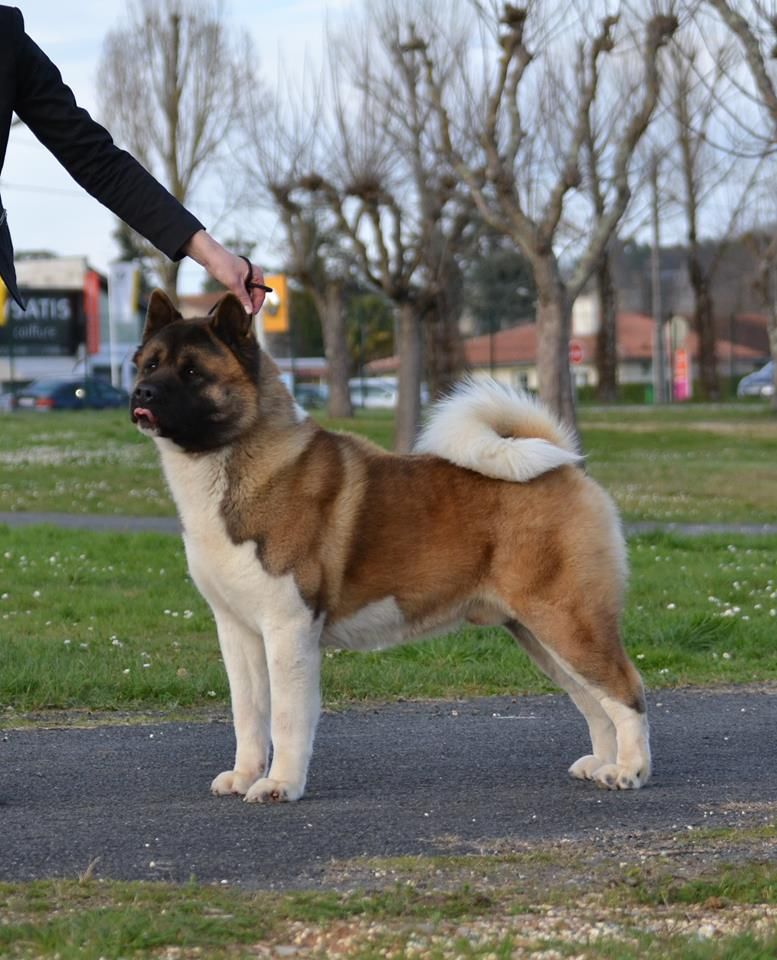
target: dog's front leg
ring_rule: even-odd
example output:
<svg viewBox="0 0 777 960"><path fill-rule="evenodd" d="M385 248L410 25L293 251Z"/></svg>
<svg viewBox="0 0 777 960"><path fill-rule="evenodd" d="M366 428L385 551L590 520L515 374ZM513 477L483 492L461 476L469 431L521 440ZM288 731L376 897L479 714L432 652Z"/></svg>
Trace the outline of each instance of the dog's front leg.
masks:
<svg viewBox="0 0 777 960"><path fill-rule="evenodd" d="M234 769L221 772L211 783L211 790L215 795L246 794L253 783L265 774L269 758L270 738L270 690L266 659L262 636L257 629L250 629L226 609L213 607L219 642L229 681L236 745Z"/></svg>
<svg viewBox="0 0 777 960"><path fill-rule="evenodd" d="M323 617L316 623L307 609L304 614L266 628L264 637L271 691L271 714L273 758L268 776L254 783L245 796L247 802L295 801L301 797L304 791L315 731L320 711L320 639Z"/></svg>

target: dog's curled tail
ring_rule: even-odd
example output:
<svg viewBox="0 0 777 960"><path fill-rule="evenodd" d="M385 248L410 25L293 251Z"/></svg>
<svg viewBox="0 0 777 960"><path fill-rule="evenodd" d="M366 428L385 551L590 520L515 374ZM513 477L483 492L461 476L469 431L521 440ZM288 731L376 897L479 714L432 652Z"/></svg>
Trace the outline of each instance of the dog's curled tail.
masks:
<svg viewBox="0 0 777 960"><path fill-rule="evenodd" d="M437 403L415 446L415 452L436 455L463 467L497 479L525 482L565 465L574 465L583 460L577 451L574 435L531 395L514 391L490 379L466 379L446 398Z"/></svg>

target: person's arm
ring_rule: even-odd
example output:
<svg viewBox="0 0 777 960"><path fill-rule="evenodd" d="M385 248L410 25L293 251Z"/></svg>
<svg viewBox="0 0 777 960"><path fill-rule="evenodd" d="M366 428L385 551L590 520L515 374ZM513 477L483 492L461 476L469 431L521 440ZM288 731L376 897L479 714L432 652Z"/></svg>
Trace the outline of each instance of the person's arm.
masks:
<svg viewBox="0 0 777 960"><path fill-rule="evenodd" d="M16 92L14 108L19 117L83 188L171 259L178 260L183 256L183 247L192 235L204 227L150 173L127 152L116 146L107 130L91 118L88 112L78 106L71 90L63 81L58 69L22 29L22 39L16 55Z"/></svg>
<svg viewBox="0 0 777 960"><path fill-rule="evenodd" d="M24 31L22 15L17 10L21 40L16 55L16 85L15 112L83 188L172 260L176 261L187 255L202 265L217 280L238 296L251 313L258 311L264 298L264 292L255 288L249 297L245 287L247 268L240 258L225 249L207 234L202 224L129 153L117 147L108 131L78 105L70 88L64 83L57 67ZM261 270L253 265L252 279L262 282Z"/></svg>

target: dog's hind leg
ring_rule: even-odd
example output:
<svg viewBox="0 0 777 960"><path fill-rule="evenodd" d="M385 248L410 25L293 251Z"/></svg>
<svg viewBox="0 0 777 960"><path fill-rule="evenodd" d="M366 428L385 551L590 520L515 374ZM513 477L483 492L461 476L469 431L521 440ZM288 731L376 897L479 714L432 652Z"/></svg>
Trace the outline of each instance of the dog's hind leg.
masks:
<svg viewBox="0 0 777 960"><path fill-rule="evenodd" d="M594 753L581 758L569 769L573 776L589 779L606 788L625 789L642 787L649 777L651 768L648 725L642 681L623 649L615 616L608 611L595 612L591 604L580 603L587 615L575 612L569 605L534 604L523 620L537 647L533 648L535 654L545 652L541 666L567 691L588 720ZM611 733L604 721L606 717L615 732L615 754L613 758ZM518 638L522 645L526 643L524 634Z"/></svg>
<svg viewBox="0 0 777 960"><path fill-rule="evenodd" d="M211 790L215 795L246 794L253 783L265 774L269 757L270 737L270 688L264 646L260 632L247 627L227 610L213 607L219 642L229 682L236 741L235 767L218 775L211 784Z"/></svg>
<svg viewBox="0 0 777 960"><path fill-rule="evenodd" d="M315 731L320 711L320 639L323 617L314 622L311 612L306 608L264 631L265 645L271 693L271 717L273 757L268 775L253 784L245 798L249 802L295 801L301 797L304 791Z"/></svg>
<svg viewBox="0 0 777 960"><path fill-rule="evenodd" d="M617 757L617 746L615 726L596 698L566 670L522 624L516 621L509 621L505 626L534 663L570 697L586 720L592 744L592 753L578 759L568 770L571 776L582 779L591 779L594 771L604 765L614 763Z"/></svg>

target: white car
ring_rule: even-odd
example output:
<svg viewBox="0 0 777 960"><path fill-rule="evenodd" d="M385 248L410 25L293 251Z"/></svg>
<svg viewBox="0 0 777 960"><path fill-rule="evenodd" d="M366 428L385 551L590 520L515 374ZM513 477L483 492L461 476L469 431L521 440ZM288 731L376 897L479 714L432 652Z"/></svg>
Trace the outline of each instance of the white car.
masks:
<svg viewBox="0 0 777 960"><path fill-rule="evenodd" d="M380 378L352 378L349 382L349 389L351 402L354 407L373 409L392 409L396 407L398 396L398 387L396 381Z"/></svg>
<svg viewBox="0 0 777 960"><path fill-rule="evenodd" d="M375 409L394 409L398 401L398 384L396 378L357 378L349 379L349 390L352 405L356 408ZM421 384L421 405L427 404L429 399L428 390L425 384Z"/></svg>
<svg viewBox="0 0 777 960"><path fill-rule="evenodd" d="M769 361L764 367L742 378L739 382L737 388L737 397L755 396L767 398L773 396L774 392L774 361Z"/></svg>

